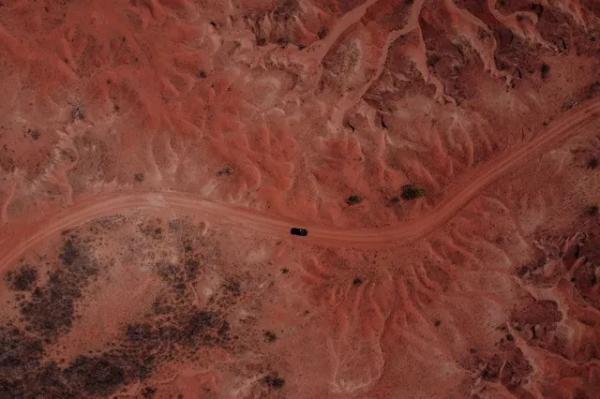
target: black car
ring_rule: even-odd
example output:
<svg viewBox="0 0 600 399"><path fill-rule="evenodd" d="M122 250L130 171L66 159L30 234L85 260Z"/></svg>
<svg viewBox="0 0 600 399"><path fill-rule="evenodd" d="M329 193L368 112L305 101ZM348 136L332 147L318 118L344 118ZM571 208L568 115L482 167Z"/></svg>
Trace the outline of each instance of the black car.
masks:
<svg viewBox="0 0 600 399"><path fill-rule="evenodd" d="M293 235L302 236L306 236L308 235L308 231L306 229L297 227L292 227L290 231L291 234Z"/></svg>

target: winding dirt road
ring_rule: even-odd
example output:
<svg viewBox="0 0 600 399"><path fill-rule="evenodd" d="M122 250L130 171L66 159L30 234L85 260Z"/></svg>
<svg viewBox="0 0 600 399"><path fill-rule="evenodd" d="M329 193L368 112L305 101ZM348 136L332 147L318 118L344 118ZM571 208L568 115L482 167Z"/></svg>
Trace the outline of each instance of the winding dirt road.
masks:
<svg viewBox="0 0 600 399"><path fill-rule="evenodd" d="M297 225L308 228L309 235L301 240L321 245L354 246L382 246L410 241L423 237L447 221L476 196L478 192L515 166L537 155L579 132L584 127L600 119L600 100L593 100L569 111L530 141L492 160L464 176L455 184L456 188L448 193L446 201L423 217L393 227L352 229L320 227L316 225L306 225L296 220L269 216L250 209L199 199L193 194L178 192L129 192L108 193L83 200L44 221L38 222L10 234L1 244L6 250L0 257L0 269L15 261L26 249L64 230L84 223L99 217L117 214L133 210L171 212L175 215L185 214L199 216L210 223L230 225L265 233L277 237L290 237L289 228Z"/></svg>

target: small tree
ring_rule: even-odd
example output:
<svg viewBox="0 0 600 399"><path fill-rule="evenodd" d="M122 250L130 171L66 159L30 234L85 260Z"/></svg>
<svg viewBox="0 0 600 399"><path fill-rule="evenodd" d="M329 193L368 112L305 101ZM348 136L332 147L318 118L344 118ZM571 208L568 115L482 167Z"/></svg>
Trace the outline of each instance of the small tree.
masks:
<svg viewBox="0 0 600 399"><path fill-rule="evenodd" d="M425 190L413 184L407 184L402 187L402 193L401 195L402 199L407 200L413 200L421 197L425 195Z"/></svg>
<svg viewBox="0 0 600 399"><path fill-rule="evenodd" d="M361 197L357 195L350 195L346 200L347 205L354 205L358 204L362 202L362 197Z"/></svg>

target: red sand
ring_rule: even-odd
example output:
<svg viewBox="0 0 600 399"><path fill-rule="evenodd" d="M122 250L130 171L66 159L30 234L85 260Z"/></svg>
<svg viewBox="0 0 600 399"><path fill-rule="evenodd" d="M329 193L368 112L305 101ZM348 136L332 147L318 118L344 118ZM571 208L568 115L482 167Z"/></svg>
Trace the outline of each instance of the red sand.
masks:
<svg viewBox="0 0 600 399"><path fill-rule="evenodd" d="M0 327L0 398L483 398L600 399L600 3L596 0L129 0L48 1L1 0L0 15L0 250L2 317ZM307 237L289 235L293 226L307 228Z"/></svg>

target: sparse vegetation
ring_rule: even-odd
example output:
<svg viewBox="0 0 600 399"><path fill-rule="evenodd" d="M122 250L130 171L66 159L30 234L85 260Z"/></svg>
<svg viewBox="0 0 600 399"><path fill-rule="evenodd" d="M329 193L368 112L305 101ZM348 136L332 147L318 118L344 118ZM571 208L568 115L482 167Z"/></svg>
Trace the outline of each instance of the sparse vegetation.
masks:
<svg viewBox="0 0 600 399"><path fill-rule="evenodd" d="M64 244L61 252L59 256L60 260L67 266L71 266L80 255L80 251L74 243L72 239L68 239Z"/></svg>
<svg viewBox="0 0 600 399"><path fill-rule="evenodd" d="M94 279L99 272L98 265L90 256L76 237L70 237L64 243L59 258L62 262L61 266L49 273L47 283L39 287L33 287L33 282L28 282L34 277L31 271L26 273L25 282L33 288L32 292L31 297L19 304L21 315L30 330L35 331L47 339L53 339L58 335L69 331L75 318L76 303L81 297L85 289Z"/></svg>
<svg viewBox="0 0 600 399"><path fill-rule="evenodd" d="M229 176L233 174L233 169L231 166L227 165L225 166L217 172L217 176Z"/></svg>
<svg viewBox="0 0 600 399"><path fill-rule="evenodd" d="M320 40L322 40L326 37L328 33L328 30L325 26L318 31L317 35Z"/></svg>
<svg viewBox="0 0 600 399"><path fill-rule="evenodd" d="M158 221L154 220L155 221L149 221L146 223L142 223L138 224L138 228L141 233L145 236L151 238L155 240L160 240L164 238L164 232Z"/></svg>
<svg viewBox="0 0 600 399"><path fill-rule="evenodd" d="M541 78L545 80L547 78L550 71L550 67L549 65L544 63L544 64L541 65L540 70Z"/></svg>
<svg viewBox="0 0 600 399"><path fill-rule="evenodd" d="M362 197L361 197L357 195L350 195L346 200L346 204L350 206L359 204L363 201Z"/></svg>
<svg viewBox="0 0 600 399"><path fill-rule="evenodd" d="M157 389L153 387L149 386L143 389L141 393L143 398L148 399L154 398L157 391Z"/></svg>
<svg viewBox="0 0 600 399"><path fill-rule="evenodd" d="M588 216L593 217L598 215L599 211L599 207L596 205L590 205L585 208L585 214Z"/></svg>
<svg viewBox="0 0 600 399"><path fill-rule="evenodd" d="M40 132L36 130L28 129L27 133L28 133L31 138L36 141L41 137L41 133Z"/></svg>
<svg viewBox="0 0 600 399"><path fill-rule="evenodd" d="M6 278L9 288L16 291L28 291L34 288L36 282L38 277L37 270L33 266L29 265L23 265L17 270L7 273Z"/></svg>
<svg viewBox="0 0 600 399"><path fill-rule="evenodd" d="M409 200L413 200L424 196L425 194L425 190L415 185L411 184L407 184L402 187L402 191L401 198L408 201Z"/></svg>
<svg viewBox="0 0 600 399"><path fill-rule="evenodd" d="M270 331L266 331L265 330L264 335L266 342L271 343L277 340L277 336L274 332Z"/></svg>
<svg viewBox="0 0 600 399"><path fill-rule="evenodd" d="M276 389L281 389L285 384L285 380L278 375L278 373L273 373L266 375L262 380L263 384Z"/></svg>
<svg viewBox="0 0 600 399"><path fill-rule="evenodd" d="M191 281L195 279L200 269L200 262L195 258L190 258L185 260L184 267L185 272L187 281Z"/></svg>
<svg viewBox="0 0 600 399"><path fill-rule="evenodd" d="M534 12L535 12L538 17L539 17L543 14L544 8L541 4L536 3L532 3L529 5L529 9Z"/></svg>
<svg viewBox="0 0 600 399"><path fill-rule="evenodd" d="M435 54L432 54L427 57L427 64L429 67L433 67L439 62L440 58L439 56Z"/></svg>
<svg viewBox="0 0 600 399"><path fill-rule="evenodd" d="M600 39L600 0L564 1L459 0L440 3L402 0L388 2L272 0L227 2L145 1L114 2L110 7L83 7L76 1L0 1L7 50L2 50L5 99L0 124L0 189L4 311L0 323L0 399L247 397L265 398L324 397L534 397L555 395L583 399L599 396L597 315L600 310L600 200L596 189L600 163L600 130L594 126L600 107L600 80L596 73Z"/></svg>
<svg viewBox="0 0 600 399"><path fill-rule="evenodd" d="M125 370L118 363L106 356L93 357L83 356L79 356L69 368L64 372L71 382L79 391L87 393L89 395L110 395L125 383Z"/></svg>

